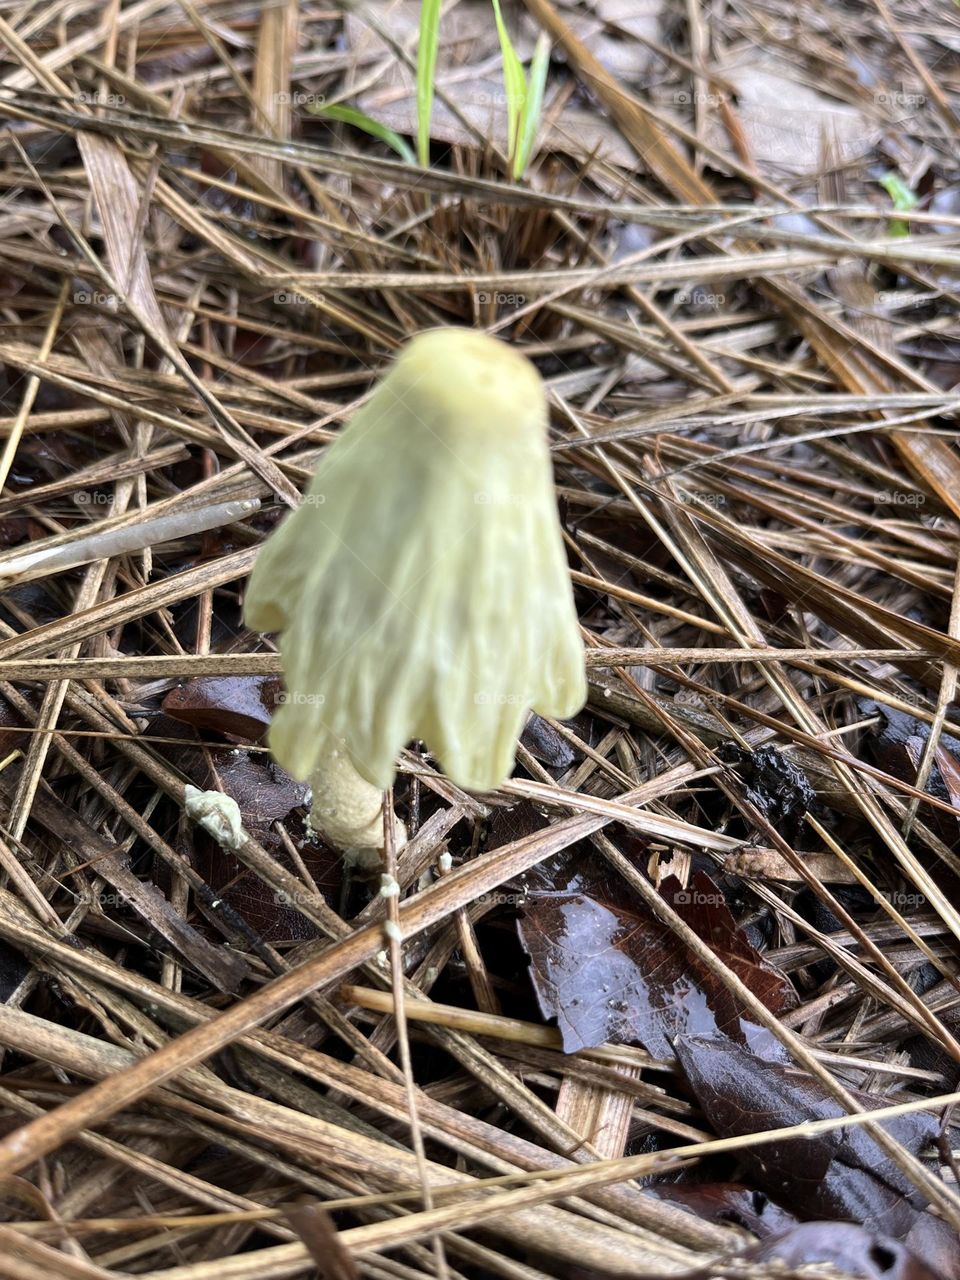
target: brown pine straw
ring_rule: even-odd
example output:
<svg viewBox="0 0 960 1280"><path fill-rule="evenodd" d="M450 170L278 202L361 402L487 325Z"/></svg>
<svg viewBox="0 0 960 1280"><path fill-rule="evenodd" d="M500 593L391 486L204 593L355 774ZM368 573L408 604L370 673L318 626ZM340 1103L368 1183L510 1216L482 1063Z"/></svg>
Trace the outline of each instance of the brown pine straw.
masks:
<svg viewBox="0 0 960 1280"><path fill-rule="evenodd" d="M956 1060L957 853L960 488L956 423L956 53L913 0L878 0L817 25L785 4L672 9L657 29L542 0L506 17L525 57L539 31L555 42L536 161L521 182L507 182L497 38L464 3L445 9L430 169L406 165L356 127L326 122L297 99L354 104L397 125L417 39L377 5L111 3L11 10L0 19L3 189L0 205L0 585L1 982L0 1276L23 1280L151 1275L171 1280L489 1275L534 1280L589 1259L600 1273L635 1277L733 1268L749 1234L652 1199L634 1181L761 1145L863 1125L938 1214L960 1227L958 1190L890 1139L878 1121L944 1109L944 1163L957 1134L946 1074ZM590 704L570 725L534 722L515 777L495 795L465 796L417 745L403 752L395 800L414 837L393 864L398 900L355 889L342 916L295 814L261 826L242 792L247 838L225 883L183 809L187 781L230 791L229 764L263 765L265 745L155 718L175 686L218 677L237 699L282 674L274 644L240 626L244 582L263 539L409 335L449 322L488 329L528 352L547 379L558 496L586 648ZM499 967L514 921L493 899L577 844L627 902L639 900L845 1113L835 1119L729 1138L711 1138L672 1061L610 1042L565 1055L560 1029L536 1021L523 971ZM737 878L740 919L767 925L771 958L795 980L799 1005L778 1020L657 892L656 877L695 865ZM762 809L720 747L777 748L818 794L795 832ZM800 85L824 110L818 162L798 171L788 117ZM786 120L757 121L749 76L772 60ZM894 212L877 168L895 170L921 203ZM654 1132L669 1146L655 1155L597 1158ZM832 913L833 928L813 926L797 892ZM908 1065L915 1035L944 1059ZM290 938L276 904L296 902ZM863 1111L854 1088L889 1106ZM838 106L860 121L852 144Z"/></svg>

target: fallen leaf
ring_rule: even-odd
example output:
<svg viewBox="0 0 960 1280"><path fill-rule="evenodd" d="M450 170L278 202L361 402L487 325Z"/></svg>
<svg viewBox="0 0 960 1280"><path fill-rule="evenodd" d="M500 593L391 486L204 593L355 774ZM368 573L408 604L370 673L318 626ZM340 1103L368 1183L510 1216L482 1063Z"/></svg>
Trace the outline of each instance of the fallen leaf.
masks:
<svg viewBox="0 0 960 1280"><path fill-rule="evenodd" d="M859 699L856 706L862 715L879 718L879 725L867 736L867 743L877 764L893 776L912 785L916 785L918 769L929 734L929 724L909 714L868 699ZM960 809L960 740L948 734L941 734L925 790L931 795ZM920 816L951 844L957 838L956 820L944 811L923 806ZM951 708L952 719L956 715L955 704Z"/></svg>
<svg viewBox="0 0 960 1280"><path fill-rule="evenodd" d="M523 746L527 748L535 758L545 764L548 768L561 770L569 767L576 760L576 755L564 738L545 720L535 713L531 713L523 729L520 740Z"/></svg>
<svg viewBox="0 0 960 1280"><path fill-rule="evenodd" d="M199 677L171 690L163 700L162 709L166 714L188 725L256 742L266 734L281 685L277 677L244 675L223 677Z"/></svg>
<svg viewBox="0 0 960 1280"><path fill-rule="evenodd" d="M456 103L457 114L436 96L431 123L431 139L449 144L477 146L477 135L462 122L460 115L483 137L492 137L504 148L508 135L508 101L499 65L499 46L490 8L484 0L463 0L443 19L436 82ZM396 59L387 45L357 16L350 14L345 23L346 40L357 58L371 64L389 59L389 70L351 104L402 135L416 136L417 107L413 73ZM596 153L609 162L632 168L636 157L615 126L592 111L567 105L559 114L551 113L541 132L541 146L582 158ZM651 50L633 41L621 41L605 34L605 23L589 15L570 17L570 23L608 70L627 79L638 80L656 59ZM397 41L415 41L419 22L420 0L367 5ZM637 28L656 39L661 0L629 0ZM526 15L511 36L520 61L528 60L533 51L538 26Z"/></svg>
<svg viewBox="0 0 960 1280"><path fill-rule="evenodd" d="M859 1125L800 1139L789 1139L742 1150L739 1158L757 1186L802 1218L856 1221L871 1231L882 1231L901 1242L914 1230L911 1245L930 1265L948 1236L955 1243L955 1237L946 1224L925 1212L925 1200L891 1159ZM846 1114L813 1077L783 1064L764 1060L727 1038L683 1035L676 1040L676 1054L699 1105L714 1131L721 1137L745 1135ZM921 1112L882 1121L883 1128L912 1154L920 1157L935 1145L939 1127L935 1117ZM855 1093L856 1101L869 1110L881 1105L874 1097Z"/></svg>
<svg viewBox="0 0 960 1280"><path fill-rule="evenodd" d="M244 826L280 864L293 871L287 850L274 825L280 821L318 887L334 892L341 882L342 858L338 852L319 842L304 826L309 788L293 779L269 757L253 756L244 750L212 751L209 756L218 788L238 802ZM296 908L296 903L275 891L251 869L212 840L199 833L196 838L203 848L202 863L207 881L268 943L315 938L317 930Z"/></svg>
<svg viewBox="0 0 960 1280"><path fill-rule="evenodd" d="M886 1235L875 1233L853 1223L813 1222L795 1227L787 1234L777 1239L762 1242L739 1256L740 1260L763 1262L776 1260L787 1266L796 1268L827 1264L836 1268L841 1274L860 1277L864 1280L945 1280L953 1271L934 1270L900 1242Z"/></svg>
<svg viewBox="0 0 960 1280"><path fill-rule="evenodd" d="M709 1222L733 1224L743 1227L761 1239L781 1234L799 1223L794 1216L776 1204L763 1192L740 1183L730 1182L685 1183L681 1182L665 1182L645 1185L645 1193L679 1206Z"/></svg>
<svg viewBox="0 0 960 1280"><path fill-rule="evenodd" d="M275 826L281 823L318 887L335 894L341 881L342 857L306 831L305 820L310 788L292 778L264 752L253 753L243 748L200 749L193 741L193 730L163 713L153 722L152 733L159 738L182 737L182 746L160 745L159 752L174 762L184 777L201 790L219 790L237 801L245 829L285 868L294 872L285 843ZM317 936L317 930L306 917L233 854L225 850L198 826L191 826L196 868L212 890L269 943L308 940ZM197 901L197 910L206 911L202 902Z"/></svg>
<svg viewBox="0 0 960 1280"><path fill-rule="evenodd" d="M901 1242L851 1223L813 1222L799 1225L777 1238L766 1239L734 1255L725 1255L724 1264L738 1267L736 1274L763 1276L783 1275L792 1277L806 1274L806 1268L815 1268L814 1275L835 1275L853 1280L947 1280L955 1273L932 1268ZM715 1268L710 1267L684 1273L684 1280L718 1280ZM648 1280L669 1280L660 1276Z"/></svg>
<svg viewBox="0 0 960 1280"><path fill-rule="evenodd" d="M730 105L748 146L750 157L760 170L769 175L818 174L822 167L822 146L828 140L839 166L868 153L881 134L880 127L855 108L828 97L797 80L789 64L775 58L760 56L752 49L749 61L719 66L718 70L735 91L736 103ZM712 111L707 115L706 140L709 145L724 153L729 149L729 139L719 112Z"/></svg>
<svg viewBox="0 0 960 1280"><path fill-rule="evenodd" d="M529 897L516 927L531 961L530 974L543 1017L557 1018L565 1053L608 1042L640 1042L651 1054L665 1059L673 1056L673 1038L683 1033L711 1033L721 1030L736 1038L765 1040L767 1035L754 1026L726 987L690 953L669 929L652 916L620 880L607 875L594 858L575 852L534 871L523 886ZM797 997L787 978L767 965L738 928L717 885L705 872L697 872L687 890L671 876L660 887L661 894L776 1015L795 1005Z"/></svg>

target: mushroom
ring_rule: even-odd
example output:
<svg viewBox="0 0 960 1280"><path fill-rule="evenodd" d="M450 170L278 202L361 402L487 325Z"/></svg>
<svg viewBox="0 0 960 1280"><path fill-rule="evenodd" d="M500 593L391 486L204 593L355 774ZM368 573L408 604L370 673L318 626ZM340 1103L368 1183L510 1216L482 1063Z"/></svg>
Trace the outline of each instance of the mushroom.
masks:
<svg viewBox="0 0 960 1280"><path fill-rule="evenodd" d="M561 718L576 714L586 699L584 656L556 508L547 438L547 406L542 380L529 360L501 340L465 328L444 328L421 333L406 346L374 393L324 453L301 506L269 538L257 559L246 596L245 619L254 630L279 632L286 691L270 730L269 743L278 762L313 789L312 825L358 861L383 847L382 792L393 782L399 750L412 739L422 739L452 781L468 790L492 790L510 776L519 735L530 710Z"/></svg>

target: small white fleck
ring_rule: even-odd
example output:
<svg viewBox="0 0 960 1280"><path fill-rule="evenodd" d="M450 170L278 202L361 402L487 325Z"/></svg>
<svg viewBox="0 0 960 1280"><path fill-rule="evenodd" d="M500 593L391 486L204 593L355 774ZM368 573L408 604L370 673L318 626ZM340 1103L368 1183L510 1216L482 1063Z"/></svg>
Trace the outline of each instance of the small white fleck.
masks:
<svg viewBox="0 0 960 1280"><path fill-rule="evenodd" d="M381 881L379 893L381 897L386 899L399 897L400 893L400 886L394 877L388 873L381 874Z"/></svg>
<svg viewBox="0 0 960 1280"><path fill-rule="evenodd" d="M389 939L398 943L402 942L403 936L401 929L393 920L386 920L383 924L383 929L385 934Z"/></svg>
<svg viewBox="0 0 960 1280"><path fill-rule="evenodd" d="M240 849L247 837L242 824L242 818L238 803L234 798L213 790L203 791L187 783L184 793L185 802L184 806L187 817L201 825L226 849Z"/></svg>
<svg viewBox="0 0 960 1280"><path fill-rule="evenodd" d="M453 861L452 856L448 851L444 851L440 856L438 860L438 867L441 874L446 874L452 870L453 866Z"/></svg>

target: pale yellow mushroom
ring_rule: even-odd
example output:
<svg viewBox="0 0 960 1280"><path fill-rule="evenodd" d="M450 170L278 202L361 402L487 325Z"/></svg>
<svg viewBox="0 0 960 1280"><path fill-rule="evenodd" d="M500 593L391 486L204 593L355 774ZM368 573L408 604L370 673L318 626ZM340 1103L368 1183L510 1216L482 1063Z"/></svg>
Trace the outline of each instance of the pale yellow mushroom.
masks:
<svg viewBox="0 0 960 1280"><path fill-rule="evenodd" d="M357 844L369 847L377 836L381 793L395 777L397 754L410 739L422 739L454 783L473 791L497 787L512 771L519 734L531 708L547 716L570 717L586 700L584 657L559 524L547 440L547 406L541 377L527 359L499 339L461 327L426 332L409 342L367 403L325 452L300 509L280 526L258 556L246 597L246 620L255 629L279 631L287 693L268 738L276 759L297 778L310 781L318 798L311 821L341 847L352 846L344 821L353 824Z"/></svg>

